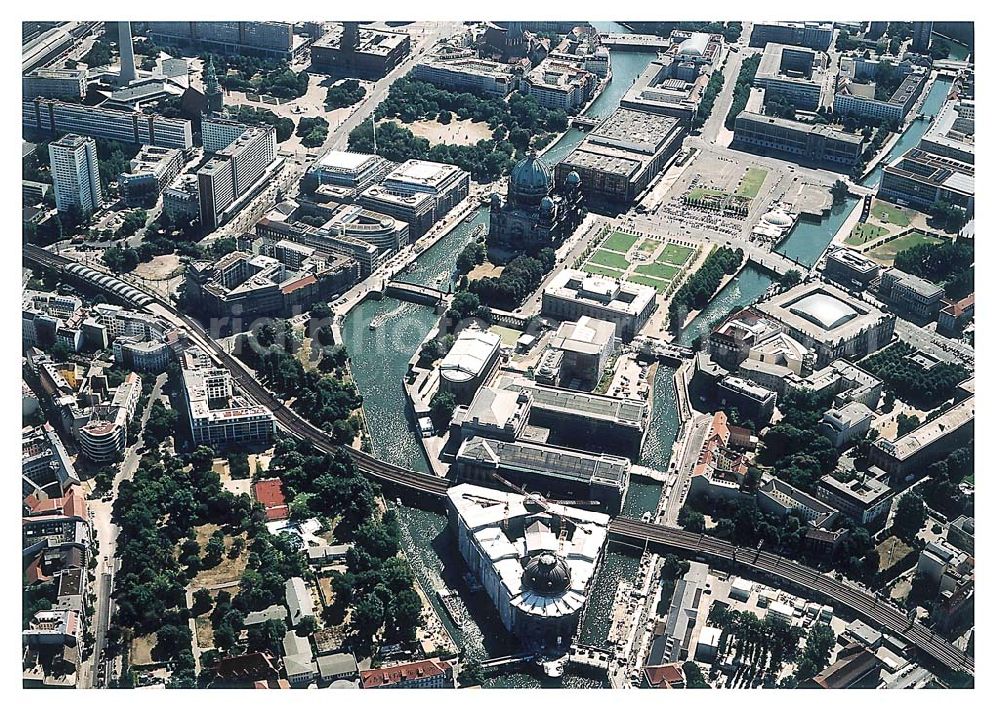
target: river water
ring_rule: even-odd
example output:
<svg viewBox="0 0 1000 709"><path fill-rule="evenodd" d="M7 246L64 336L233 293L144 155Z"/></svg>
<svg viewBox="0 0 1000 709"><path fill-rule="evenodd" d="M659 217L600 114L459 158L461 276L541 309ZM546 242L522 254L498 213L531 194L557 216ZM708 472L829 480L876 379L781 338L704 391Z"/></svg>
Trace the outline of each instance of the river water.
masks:
<svg viewBox="0 0 1000 709"><path fill-rule="evenodd" d="M387 299L363 302L351 310L342 326L343 339L350 357L353 376L364 398L365 413L375 455L390 462L426 472L430 469L418 438L402 384L408 361L438 318L430 307ZM482 659L515 650L487 598L468 595L461 577L466 568L447 529L447 518L441 513L403 506L399 510L403 531L403 547L418 580L451 633L469 656ZM639 559L623 550L608 548L597 574L594 590L584 619L582 642L604 645L610 622L610 608L619 579L635 576ZM400 280L444 289L453 278L455 256L470 239L476 225L488 221L488 211L483 207L472 223L463 222L419 257L411 270L397 276ZM656 374L652 421L642 456L644 464L665 466L679 427L671 368L662 366ZM586 113L600 119L613 111L624 93L656 53L613 53L611 57L613 79ZM662 485L632 481L625 505L626 514L637 516L655 509ZM582 140L586 133L571 128L544 157L551 166L570 153ZM486 681L490 687L538 687L540 681L533 675L506 671ZM442 609L435 592L448 587L461 591L463 603L454 622ZM562 679L565 687L589 687L601 685L594 679L569 673ZM600 31L625 31L614 23L597 23ZM373 331L368 324L377 317L382 325Z"/></svg>
<svg viewBox="0 0 1000 709"><path fill-rule="evenodd" d="M364 398L365 413L375 455L393 463L426 472L430 470L418 438L402 384L408 361L438 318L432 308L388 298L361 303L350 312L341 329L350 358L353 376ZM483 658L505 654L515 649L486 597L468 595L460 578L465 569L448 529L444 514L404 506L399 509L404 534L403 547L421 585L451 633L470 657ZM611 545L601 563L582 625L581 642L605 645L614 593L620 580L635 577L639 559L627 550ZM640 462L651 467L666 468L679 425L671 367L659 366L655 378L650 425ZM488 210L481 208L473 222L462 222L419 257L410 271L397 276L400 280L444 289L453 281L455 256L470 239L475 226L488 221ZM752 266L745 267L680 334L683 345L704 333L735 307L745 306L760 296L772 282L769 275ZM803 263L814 264L850 212L853 202L840 206L818 222L800 221L779 250ZM599 119L609 114L655 53L612 52L613 80L586 113ZM625 514L637 517L656 508L662 485L632 480L624 506ZM582 140L586 133L572 128L543 157L551 166L570 153ZM486 681L490 687L539 687L535 675L505 672ZM464 602L453 622L438 602L436 591L448 587L460 590ZM947 82L936 83L925 105L925 113L937 112L947 93ZM889 159L915 145L927 123L909 128ZM599 686L596 680L568 673L562 683L568 687ZM625 31L616 23L595 23L600 31ZM373 331L368 324L377 317L382 325Z"/></svg>

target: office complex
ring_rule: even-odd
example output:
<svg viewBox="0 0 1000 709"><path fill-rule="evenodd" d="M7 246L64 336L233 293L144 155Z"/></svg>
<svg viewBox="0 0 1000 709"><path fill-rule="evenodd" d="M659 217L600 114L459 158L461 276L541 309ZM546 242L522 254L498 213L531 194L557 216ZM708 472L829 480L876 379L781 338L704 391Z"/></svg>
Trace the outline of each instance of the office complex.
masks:
<svg viewBox="0 0 1000 709"><path fill-rule="evenodd" d="M896 158L884 168L879 188L879 196L927 211L938 202L962 207L970 214L974 211L975 145L975 102L972 96L974 85L969 84L966 73L955 82L956 94L946 101L921 139L919 145Z"/></svg>
<svg viewBox="0 0 1000 709"><path fill-rule="evenodd" d="M683 123L675 117L619 108L588 134L582 143L556 167L556 182L561 183L574 171L580 176L585 199L590 203L628 204L638 197L675 154L685 133Z"/></svg>
<svg viewBox="0 0 1000 709"><path fill-rule="evenodd" d="M90 137L110 139L133 144L154 145L159 147L189 149L193 145L190 120L166 118L160 115L67 103L52 99L26 99L22 100L22 124L24 128L52 134L61 133L74 133Z"/></svg>
<svg viewBox="0 0 1000 709"><path fill-rule="evenodd" d="M82 99L87 93L86 71L74 69L37 69L22 77L22 98L31 98L40 97L62 99Z"/></svg>
<svg viewBox="0 0 1000 709"><path fill-rule="evenodd" d="M447 490L447 503L450 526L456 535L459 551L474 576L482 585L496 608L503 626L530 651L566 652L575 634L603 552L609 519L607 515L553 504L540 504L531 497L461 483Z"/></svg>
<svg viewBox="0 0 1000 709"><path fill-rule="evenodd" d="M970 211L974 209L975 197L974 185L975 169L973 164L931 153L915 148L897 158L884 168L878 191L880 197L925 210L940 202L955 205Z"/></svg>
<svg viewBox="0 0 1000 709"><path fill-rule="evenodd" d="M849 288L856 289L865 289L880 275L881 269L876 262L850 249L843 248L830 252L827 256L823 272L825 276Z"/></svg>
<svg viewBox="0 0 1000 709"><path fill-rule="evenodd" d="M161 193L176 177L183 166L184 158L182 151L175 149L161 148L153 146L144 146L136 157L130 161L128 170L119 176L118 180L126 205L134 207L152 207Z"/></svg>
<svg viewBox="0 0 1000 709"><path fill-rule="evenodd" d="M538 104L547 109L561 109L567 112L576 112L586 104L592 96L597 85L597 76L582 68L578 63L547 58L523 76L520 82L520 91L536 100Z"/></svg>
<svg viewBox="0 0 1000 709"><path fill-rule="evenodd" d="M276 159L277 146L274 126L250 126L227 147L219 151L198 171L201 224L207 228L214 229L226 220L263 177Z"/></svg>
<svg viewBox="0 0 1000 709"><path fill-rule="evenodd" d="M761 57L754 79L754 86L765 90L766 100L783 99L797 109L813 111L826 103L826 95L836 81L836 74L827 71L826 64L827 59L826 55L806 48L768 42Z"/></svg>
<svg viewBox="0 0 1000 709"><path fill-rule="evenodd" d="M350 200L366 189L384 178L393 166L391 162L380 156L368 154L335 150L331 150L318 159L309 169L310 174L315 175L319 187L330 186L344 190L344 200Z"/></svg>
<svg viewBox="0 0 1000 709"><path fill-rule="evenodd" d="M835 359L846 357L853 358L869 354L889 344L893 334L895 317L853 296L830 285L815 282L800 284L755 306L762 314L781 324L783 330L806 347L816 351L816 367L823 367Z"/></svg>
<svg viewBox="0 0 1000 709"><path fill-rule="evenodd" d="M870 458L874 465L890 473L898 479L921 469L932 461L942 458L971 439L974 427L975 396L971 396L954 405L939 416L924 423L913 431L891 441L885 438L877 439L871 449Z"/></svg>
<svg viewBox="0 0 1000 709"><path fill-rule="evenodd" d="M883 519L888 513L895 493L883 479L883 475L871 475L863 474L859 477L843 481L832 475L825 475L820 479L816 492L816 497L858 523L866 526Z"/></svg>
<svg viewBox="0 0 1000 709"><path fill-rule="evenodd" d="M207 154L214 154L229 146L247 130L248 125L217 115L209 115L201 119L202 144Z"/></svg>
<svg viewBox="0 0 1000 709"><path fill-rule="evenodd" d="M476 58L469 51L469 56L457 57L438 57L418 62L408 76L412 79L428 82L446 90L458 92L468 91L478 95L504 97L519 87L512 65Z"/></svg>
<svg viewBox="0 0 1000 709"><path fill-rule="evenodd" d="M835 167L844 170L850 170L860 164L864 146L863 135L849 133L824 124L811 124L744 111L736 117L733 147L763 154L779 153L783 156L803 164Z"/></svg>
<svg viewBox="0 0 1000 709"><path fill-rule="evenodd" d="M181 391L194 444L211 446L227 443L240 443L249 444L268 441L273 437L275 430L274 416L266 407L251 403L234 390L231 374L228 370L216 367L205 352L195 347L183 352L181 359L182 371L182 386Z"/></svg>
<svg viewBox="0 0 1000 709"><path fill-rule="evenodd" d="M398 65L409 55L411 42L408 32L359 27L357 22L344 22L341 26L314 43L311 49L312 64L318 71L336 71L349 75L369 79L381 78Z"/></svg>
<svg viewBox="0 0 1000 709"><path fill-rule="evenodd" d="M103 202L98 165L96 145L94 139L70 134L50 143L49 148L50 167L54 185L56 206L61 213L76 210L80 216L89 215L99 208Z"/></svg>
<svg viewBox="0 0 1000 709"><path fill-rule="evenodd" d="M833 43L835 30L833 24L829 22L754 22L749 44L753 47L763 48L769 43L775 43L807 47L817 51L828 51Z"/></svg>
<svg viewBox="0 0 1000 709"><path fill-rule="evenodd" d="M907 115L921 95L928 76L927 70L922 67L896 62L892 63L894 79L900 81L890 96L879 98L881 87L874 81L883 63L872 59L855 58L843 60L837 89L833 102L833 112L839 116L852 116L879 121L886 120L902 125Z"/></svg>
<svg viewBox="0 0 1000 709"><path fill-rule="evenodd" d="M226 255L215 263L199 262L189 264L186 273L186 291L189 301L205 313L218 316L234 314L249 316L282 315L287 316L307 309L317 302L326 302L358 281L359 267L355 260L336 254L320 255L314 249L288 241L279 241L257 255L237 251Z"/></svg>
<svg viewBox="0 0 1000 709"><path fill-rule="evenodd" d="M469 195L470 177L468 172L453 165L427 161L410 159L388 173L380 185L373 185L361 193L357 203L378 213L386 214L409 224L411 240L418 238Z"/></svg>
<svg viewBox="0 0 1000 709"><path fill-rule="evenodd" d="M923 323L936 319L943 306L944 288L917 276L893 268L882 274L878 289L879 298L884 302L894 307L908 319Z"/></svg>
<svg viewBox="0 0 1000 709"><path fill-rule="evenodd" d="M289 60L294 57L295 41L292 22L252 22L218 21L206 22L160 21L148 23L150 39L162 45L195 47L223 54L246 54L268 56Z"/></svg>

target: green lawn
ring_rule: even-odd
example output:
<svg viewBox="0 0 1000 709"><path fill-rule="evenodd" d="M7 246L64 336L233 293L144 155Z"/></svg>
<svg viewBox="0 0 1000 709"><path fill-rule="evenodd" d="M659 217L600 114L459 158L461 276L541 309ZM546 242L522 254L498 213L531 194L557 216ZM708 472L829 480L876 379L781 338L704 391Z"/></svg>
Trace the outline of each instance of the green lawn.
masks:
<svg viewBox="0 0 1000 709"><path fill-rule="evenodd" d="M711 188L696 187L689 192L688 195L691 199L697 201L702 200L708 197L713 197L724 198L728 196L728 193L717 189Z"/></svg>
<svg viewBox="0 0 1000 709"><path fill-rule="evenodd" d="M632 247L639 238L638 236L615 231L605 239L600 248L619 253L625 253Z"/></svg>
<svg viewBox="0 0 1000 709"><path fill-rule="evenodd" d="M888 234L888 230L883 227L865 223L867 224L857 224L852 231L851 235L846 239L846 243L850 245L860 245Z"/></svg>
<svg viewBox="0 0 1000 709"><path fill-rule="evenodd" d="M588 273L618 279L622 277L623 271L611 268L607 268L595 265L588 262L582 266L582 270Z"/></svg>
<svg viewBox="0 0 1000 709"><path fill-rule="evenodd" d="M865 254L870 258L887 263L894 262L896 255L902 251L917 245L925 243L936 244L942 243L942 239L914 232L905 236L890 241Z"/></svg>
<svg viewBox="0 0 1000 709"><path fill-rule="evenodd" d="M643 254L649 255L655 253L660 246L660 242L650 239L644 239L637 249Z"/></svg>
<svg viewBox="0 0 1000 709"><path fill-rule="evenodd" d="M914 212L880 200L874 200L871 207L869 219L887 222L897 226L904 227L909 226L914 215Z"/></svg>
<svg viewBox="0 0 1000 709"><path fill-rule="evenodd" d="M649 276L662 279L670 283L680 270L678 267L660 263L652 263L650 264L643 264L636 267L635 272L642 275Z"/></svg>
<svg viewBox="0 0 1000 709"><path fill-rule="evenodd" d="M625 257L617 253L600 249L598 249L589 257L588 262L598 265L621 270L625 270L629 267L630 263Z"/></svg>
<svg viewBox="0 0 1000 709"><path fill-rule="evenodd" d="M736 191L736 195L750 199L755 198L768 174L767 170L760 168L749 168L741 180Z"/></svg>
<svg viewBox="0 0 1000 709"><path fill-rule="evenodd" d="M656 259L657 262L679 266L685 264L694 252L695 249L688 247L669 243L665 245L663 250Z"/></svg>
<svg viewBox="0 0 1000 709"><path fill-rule="evenodd" d="M636 274L632 274L626 279L631 282L655 288L659 294L664 292L669 285L669 283L659 279Z"/></svg>

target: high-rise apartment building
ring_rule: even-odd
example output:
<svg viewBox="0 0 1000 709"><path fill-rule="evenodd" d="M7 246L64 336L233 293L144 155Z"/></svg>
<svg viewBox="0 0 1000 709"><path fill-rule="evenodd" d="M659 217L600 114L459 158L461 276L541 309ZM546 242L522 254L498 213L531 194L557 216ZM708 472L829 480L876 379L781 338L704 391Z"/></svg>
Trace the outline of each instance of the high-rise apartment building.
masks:
<svg viewBox="0 0 1000 709"><path fill-rule="evenodd" d="M90 214L102 204L102 199L95 139L69 134L49 144L50 167L54 183L57 211L66 212L76 207L83 214Z"/></svg>

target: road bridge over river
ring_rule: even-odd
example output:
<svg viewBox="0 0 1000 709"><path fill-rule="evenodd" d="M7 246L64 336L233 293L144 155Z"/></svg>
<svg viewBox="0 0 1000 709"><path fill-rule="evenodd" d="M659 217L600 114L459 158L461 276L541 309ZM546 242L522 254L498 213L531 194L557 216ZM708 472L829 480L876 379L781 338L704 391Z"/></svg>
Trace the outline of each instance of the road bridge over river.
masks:
<svg viewBox="0 0 1000 709"><path fill-rule="evenodd" d="M974 660L963 651L923 625L913 621L893 604L848 581L841 581L795 561L770 552L736 546L724 540L624 517L612 519L609 531L613 538L643 547L652 546L678 551L687 556L700 557L724 564L737 564L829 599L853 612L874 626L893 632L933 659L953 670L974 674ZM152 292L142 293L139 285L132 283L133 289L113 288L113 294L130 305L168 319L180 326L222 366L228 369L244 393L272 411L279 426L292 435L309 441L320 450L331 453L347 452L362 471L382 482L439 500L446 495L450 481L433 475L400 467L353 448L332 443L328 435L296 414L259 382L254 374L205 333L201 324ZM86 279L88 274L70 268L74 261L35 246L24 245L21 252L24 261ZM93 285L100 288L102 274L98 273Z"/></svg>

